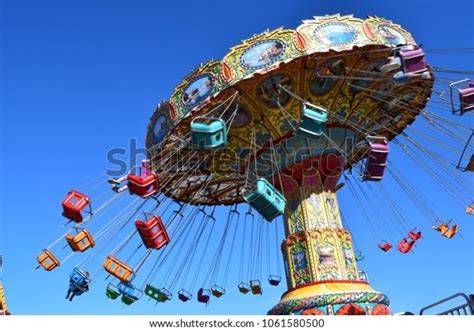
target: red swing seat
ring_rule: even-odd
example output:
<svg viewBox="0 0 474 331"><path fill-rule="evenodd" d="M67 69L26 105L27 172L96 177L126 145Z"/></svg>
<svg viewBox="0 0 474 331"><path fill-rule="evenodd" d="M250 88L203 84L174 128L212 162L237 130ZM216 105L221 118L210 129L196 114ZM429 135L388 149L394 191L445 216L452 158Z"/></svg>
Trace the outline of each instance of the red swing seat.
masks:
<svg viewBox="0 0 474 331"><path fill-rule="evenodd" d="M201 288L198 290L197 297L198 302L203 303L207 305L210 299L211 291L207 289Z"/></svg>
<svg viewBox="0 0 474 331"><path fill-rule="evenodd" d="M393 247L392 244L386 241L382 241L382 242L377 244L377 245L382 251L386 252L388 251Z"/></svg>
<svg viewBox="0 0 474 331"><path fill-rule="evenodd" d="M189 292L183 289L178 292L178 297L182 302L186 302L190 300L192 298L192 294Z"/></svg>
<svg viewBox="0 0 474 331"><path fill-rule="evenodd" d="M135 225L142 240L146 248L159 249L171 242L165 227L160 217L156 215L152 215L152 216L144 222L140 220L135 221Z"/></svg>
<svg viewBox="0 0 474 331"><path fill-rule="evenodd" d="M408 233L408 237L412 239L414 241L416 241L422 237L422 232L416 228L414 229L409 231Z"/></svg>
<svg viewBox="0 0 474 331"><path fill-rule="evenodd" d="M416 241L413 240L409 241L409 238L403 238L405 239L401 240L397 247L398 250L403 254L405 254L411 251Z"/></svg>
<svg viewBox="0 0 474 331"><path fill-rule="evenodd" d="M91 215L92 211L90 208L90 198L86 195L79 192L75 190L68 191L66 198L62 202L63 212L63 216L74 222L79 223L83 222L83 216L81 212L89 205L89 212Z"/></svg>

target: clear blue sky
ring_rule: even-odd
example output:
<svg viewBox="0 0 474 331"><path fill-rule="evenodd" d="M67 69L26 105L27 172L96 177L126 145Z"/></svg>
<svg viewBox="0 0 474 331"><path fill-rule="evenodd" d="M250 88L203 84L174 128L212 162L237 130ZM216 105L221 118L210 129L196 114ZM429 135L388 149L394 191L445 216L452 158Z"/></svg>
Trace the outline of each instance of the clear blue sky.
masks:
<svg viewBox="0 0 474 331"><path fill-rule="evenodd" d="M72 303L64 301L71 263L49 274L41 271L32 273L37 252L61 233L60 201L68 189L97 175L107 168L106 151L113 147L126 145L131 136L143 141L147 124L156 104L170 95L175 85L200 63L212 58L222 58L230 47L258 32L283 26L293 28L311 16L338 13L359 16L375 15L390 19L411 31L417 41L430 48L458 48L473 47L473 4L471 0L379 1L295 1L104 1L5 1L1 2L1 70L0 167L0 250L5 256L4 281L9 309L15 314L263 314L277 302L285 287L267 288L262 297L242 296L234 290L206 308L195 301L184 304L177 300L156 306L144 300L130 307L106 299L103 293L106 283L100 279L88 293ZM390 296L393 311L417 310L422 306L457 291L474 293L474 218L470 218L443 192L438 193L429 181L418 182L417 173L407 170L406 179L417 186L447 217L457 219L462 225L463 236L449 241L429 230L414 254L384 254L378 251L350 195L343 193L340 200L345 217L366 257L359 267L368 271L372 286ZM430 63L445 67L474 70L471 54L433 54L428 57ZM418 212L406 206L404 213L411 224L417 224ZM397 196L398 204L405 205L406 196Z"/></svg>

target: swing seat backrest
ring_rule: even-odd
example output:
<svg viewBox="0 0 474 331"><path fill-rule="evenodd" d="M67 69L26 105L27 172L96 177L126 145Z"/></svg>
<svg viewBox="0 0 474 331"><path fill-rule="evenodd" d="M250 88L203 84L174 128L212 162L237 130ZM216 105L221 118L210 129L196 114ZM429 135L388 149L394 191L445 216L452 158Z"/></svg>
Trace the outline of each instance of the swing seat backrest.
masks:
<svg viewBox="0 0 474 331"><path fill-rule="evenodd" d="M71 234L67 234L65 238L68 243L70 247L74 252L78 251L83 252L89 248L90 248L95 246L95 242L92 236L88 230L84 229L81 230L79 230L73 237Z"/></svg>
<svg viewBox="0 0 474 331"><path fill-rule="evenodd" d="M458 225L456 224L454 225L443 234L446 238L451 239L456 233L457 235L458 229Z"/></svg>
<svg viewBox="0 0 474 331"><path fill-rule="evenodd" d="M143 198L147 198L157 193L159 189L159 177L156 173L152 173L147 176L142 178L132 173L127 176L128 183L128 187L130 194L134 194Z"/></svg>
<svg viewBox="0 0 474 331"><path fill-rule="evenodd" d="M434 224L433 229L439 232L443 235L449 230L449 226L445 223L441 223L441 224L437 226L435 225Z"/></svg>
<svg viewBox="0 0 474 331"><path fill-rule="evenodd" d="M54 269L61 264L60 263L59 261L50 250L44 250L38 255L37 260L38 262L46 271L50 271Z"/></svg>
<svg viewBox="0 0 474 331"><path fill-rule="evenodd" d="M110 255L109 255L103 265L106 271L120 280L124 283L126 283L130 282L134 275L134 273L133 269L118 259Z"/></svg>
<svg viewBox="0 0 474 331"><path fill-rule="evenodd" d="M244 199L255 209L268 221L274 220L272 219L283 214L285 209L286 204L286 200L282 194L271 184L265 179L262 178L257 181L257 186L256 190L245 195Z"/></svg>
<svg viewBox="0 0 474 331"><path fill-rule="evenodd" d="M471 82L469 86L465 88L461 89L459 89L460 105L461 109L461 114L474 109L474 84Z"/></svg>
<svg viewBox="0 0 474 331"><path fill-rule="evenodd" d="M191 128L191 139L192 147L196 149L205 150L213 150L218 149L224 147L227 143L227 126L224 120L216 118L209 118L210 122L206 123L197 120L200 118L195 118L191 123L190 130Z"/></svg>
<svg viewBox="0 0 474 331"><path fill-rule="evenodd" d="M412 50L400 51L399 54L402 64L403 71L406 73L420 73L427 70L427 64L423 50L420 48Z"/></svg>
<svg viewBox="0 0 474 331"><path fill-rule="evenodd" d="M414 241L416 241L422 237L422 235L421 231L413 232L415 231L409 231L408 234L409 238L410 238Z"/></svg>
<svg viewBox="0 0 474 331"><path fill-rule="evenodd" d="M210 291L202 288L201 287L198 291L197 296L198 303L199 302L207 304L209 302L210 298Z"/></svg>
<svg viewBox="0 0 474 331"><path fill-rule="evenodd" d="M463 171L470 172L474 172L474 154L472 155L471 156L467 165L463 170Z"/></svg>
<svg viewBox="0 0 474 331"><path fill-rule="evenodd" d="M90 202L90 198L86 195L79 192L75 190L71 190L66 197L62 202L63 212L63 216L72 221L80 224L83 220L83 216L81 212L83 210L88 206Z"/></svg>
<svg viewBox="0 0 474 331"><path fill-rule="evenodd" d="M378 243L377 246L382 250L385 252L389 251L392 247L392 244L391 244L387 242L383 243Z"/></svg>
<svg viewBox="0 0 474 331"><path fill-rule="evenodd" d="M299 128L297 134L314 138L321 136L326 124L328 118L328 114L326 109L316 106L305 103L303 107Z"/></svg>
<svg viewBox="0 0 474 331"><path fill-rule="evenodd" d="M254 281L250 281L250 285L252 293L255 295L261 295L263 293L262 288L260 282L261 281L256 280Z"/></svg>
<svg viewBox="0 0 474 331"><path fill-rule="evenodd" d="M159 249L163 247L169 243L170 239L167 232L165 227L160 217L156 215L154 215L144 222L140 220L135 221L135 225L142 240L146 248Z"/></svg>

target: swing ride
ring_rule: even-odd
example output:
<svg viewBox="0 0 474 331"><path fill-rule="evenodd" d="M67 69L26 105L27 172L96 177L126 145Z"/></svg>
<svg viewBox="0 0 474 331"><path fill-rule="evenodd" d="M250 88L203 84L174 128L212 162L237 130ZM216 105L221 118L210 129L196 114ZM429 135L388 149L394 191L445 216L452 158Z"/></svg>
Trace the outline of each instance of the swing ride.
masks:
<svg viewBox="0 0 474 331"><path fill-rule="evenodd" d="M236 46L220 61L210 61L198 67L177 86L169 99L160 103L152 117L146 133L147 159L120 179L109 178L113 190L97 195L94 190L101 182L88 191L71 190L62 203L64 217L76 224L39 254L37 263L47 271L55 269L79 253L83 254L70 278L70 284L79 296L103 269L112 279L105 290L107 298L129 305L144 297L158 304L173 300L175 294L182 303L193 300L206 305L230 293L229 276L235 276L231 287L243 295L263 295L266 284L278 287L283 277L277 253L281 250L288 289L268 314L390 314L388 297L372 289L365 271L359 270L358 265L365 257L355 243L339 208L336 192L345 187L360 208L367 226L382 254L388 253L394 246L402 254L411 253L422 238L421 224L411 224L395 199L392 186L397 186L419 211L423 219L445 238L450 239L459 233L460 225L443 221L426 197L402 178L402 172L389 156L395 148L416 165L470 214L474 214L471 202L473 185L453 185L469 181L461 171L473 172L471 163L464 167L464 156L474 150L463 134L473 130L449 118L454 114L463 117L472 115L474 86L468 79L451 82L441 74L460 72L428 65L426 55L430 50L419 47L408 31L385 19L370 17L364 20L348 16L331 15L307 20L294 30L281 28L255 35ZM59 259L52 249L65 239L72 253ZM445 155L461 158L455 167ZM98 266L94 262L97 256L107 259ZM446 99L443 84L448 85L450 99ZM422 127L410 126L416 120ZM98 272L85 274L85 268Z"/></svg>

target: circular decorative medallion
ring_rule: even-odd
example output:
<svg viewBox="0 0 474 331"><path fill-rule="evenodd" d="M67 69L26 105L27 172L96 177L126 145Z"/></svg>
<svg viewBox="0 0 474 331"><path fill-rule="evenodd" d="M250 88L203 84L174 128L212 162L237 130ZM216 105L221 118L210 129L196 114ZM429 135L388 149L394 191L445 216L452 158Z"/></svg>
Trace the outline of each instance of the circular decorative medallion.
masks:
<svg viewBox="0 0 474 331"><path fill-rule="evenodd" d="M212 92L215 86L215 78L211 73L207 73L198 76L193 79L185 88L181 97L181 103L186 107L192 107L198 104L207 98Z"/></svg>
<svg viewBox="0 0 474 331"><path fill-rule="evenodd" d="M394 45L406 44L407 42L406 38L398 31L394 29L394 28L387 24L381 24L377 26L377 32L380 34L387 44Z"/></svg>
<svg viewBox="0 0 474 331"><path fill-rule="evenodd" d="M283 106L287 104L290 100L291 96L287 93L283 92L279 87L280 84L289 90L293 90L293 82L289 75L281 74L277 74L263 80L258 86L257 93L258 98L266 105L271 108L278 108L278 101Z"/></svg>
<svg viewBox="0 0 474 331"><path fill-rule="evenodd" d="M240 58L240 64L243 68L248 69L258 69L266 67L272 64L281 59L286 50L286 46L284 42L280 40L276 39L271 39L258 42L246 49L242 54Z"/></svg>
<svg viewBox="0 0 474 331"><path fill-rule="evenodd" d="M169 124L165 115L166 114L160 114L157 118L155 123L153 127L153 143L154 145L158 144L165 138L166 134L169 130L170 129Z"/></svg>
<svg viewBox="0 0 474 331"><path fill-rule="evenodd" d="M352 26L348 24L344 23L328 23L319 26L315 28L314 33L314 37L316 41L325 45L332 45L332 46L348 44L355 40L357 37L357 30Z"/></svg>
<svg viewBox="0 0 474 331"><path fill-rule="evenodd" d="M231 124L232 128L241 128L248 124L249 120L250 120L250 116L248 112L243 106L239 104L238 107L236 115Z"/></svg>

